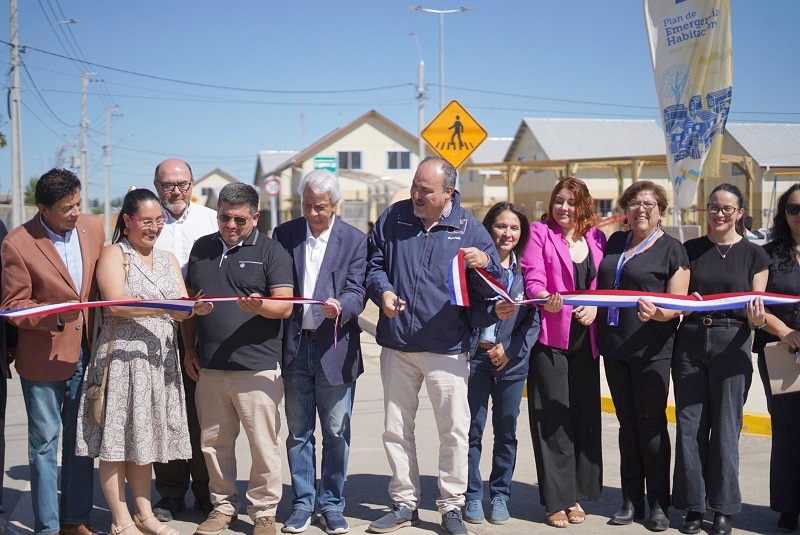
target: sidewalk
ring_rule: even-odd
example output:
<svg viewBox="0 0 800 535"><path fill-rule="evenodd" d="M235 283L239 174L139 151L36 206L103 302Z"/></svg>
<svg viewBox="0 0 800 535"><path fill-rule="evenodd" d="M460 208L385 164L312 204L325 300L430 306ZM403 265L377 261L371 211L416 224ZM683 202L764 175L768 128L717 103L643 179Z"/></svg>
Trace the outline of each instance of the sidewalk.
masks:
<svg viewBox="0 0 800 535"><path fill-rule="evenodd" d="M365 369L357 384L352 427L352 443L346 490L347 502L345 512L353 534L365 534L369 523L385 513L389 499L387 491L390 470L382 444L383 416L382 387L379 372L380 348L370 333L362 334ZM31 506L27 452L27 423L19 382L16 378L9 383L5 490L3 504L7 513L0 516L0 525L10 522L10 528L24 534L32 534L33 514ZM527 404L523 402L518 427L519 450L509 509L513 519L503 526L489 524L467 525L470 532L477 535L500 535L555 534L556 530L544 524L544 511L540 504L528 420ZM769 509L769 469L770 439L762 436L743 435L740 444L741 473L740 478L744 505L741 513L734 516L736 534L775 533L777 514ZM586 502L582 504L588 515L585 524L565 528L561 533L630 535L650 533L640 521L626 527L610 526L607 521L621 503L616 417L604 413L602 422L604 485L602 502ZM416 433L421 477L422 497L420 508L421 523L416 527L403 528L396 533L403 535L440 533L440 516L436 513L438 436L429 400L423 386L418 413ZM245 495L250 462L246 438L242 432L237 442L238 486L241 500L246 503ZM192 495L186 501L189 508L169 524L182 535L191 535L205 516L191 508ZM95 481L93 522L98 529L108 530L111 519L96 476ZM283 498L278 508L278 529L291 512L291 491L288 464L283 460ZM481 467L484 477L489 475L492 434L490 421L485 434ZM237 523L220 535L252 534L251 520L242 513ZM677 530L682 518L682 512L670 510L672 529ZM310 535L320 535L325 532L319 524L314 524L305 532ZM760 383L754 382L751 395L760 389ZM710 521L704 525L705 533L711 533ZM285 420L280 437L286 440ZM669 425L673 443L675 427ZM321 435L317 432L317 444L321 445ZM362 321L369 322L368 311ZM370 304L373 315L377 310Z"/></svg>

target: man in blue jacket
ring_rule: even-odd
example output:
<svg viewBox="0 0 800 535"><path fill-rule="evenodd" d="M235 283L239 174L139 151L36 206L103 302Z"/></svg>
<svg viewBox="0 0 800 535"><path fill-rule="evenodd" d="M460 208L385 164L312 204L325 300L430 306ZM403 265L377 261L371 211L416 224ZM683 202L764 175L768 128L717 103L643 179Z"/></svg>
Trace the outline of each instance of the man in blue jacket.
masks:
<svg viewBox="0 0 800 535"><path fill-rule="evenodd" d="M273 232L273 238L282 244L294 261L294 295L332 303L324 306L296 305L285 326L283 353L283 371L286 415L288 427L287 451L294 495L292 515L284 523L283 532L300 533L307 530L316 506L329 535L345 533L350 529L342 514L345 506L343 493L349 454L352 407L356 379L363 371L358 318L365 305L365 275L368 240L363 232L335 217L341 194L338 178L326 169L309 172L300 182L299 187L303 216L278 226ZM320 484L317 489L314 432L317 412L320 418L323 443ZM342 312L337 319L337 309Z"/></svg>
<svg viewBox="0 0 800 535"><path fill-rule="evenodd" d="M410 199L394 203L379 218L372 233L367 271L367 294L381 309L376 338L381 347L381 374L384 392L385 424L383 442L392 471L389 491L393 504L390 512L370 525L371 532L384 533L418 523L417 507L420 499L419 471L414 437L415 417L420 388L424 380L431 400L439 434L439 486L441 493L437 503L444 531L450 534L467 534L461 514L467 482L467 460L470 414L467 397L468 361L470 331L465 308L451 305L448 284L449 264L462 248L473 248L465 259L469 265L483 265L492 276L501 280L502 272L492 239L481 223L459 204L459 194L455 189L456 169L441 157L428 157L418 165L410 190ZM470 291L477 288L475 274L470 272Z"/></svg>

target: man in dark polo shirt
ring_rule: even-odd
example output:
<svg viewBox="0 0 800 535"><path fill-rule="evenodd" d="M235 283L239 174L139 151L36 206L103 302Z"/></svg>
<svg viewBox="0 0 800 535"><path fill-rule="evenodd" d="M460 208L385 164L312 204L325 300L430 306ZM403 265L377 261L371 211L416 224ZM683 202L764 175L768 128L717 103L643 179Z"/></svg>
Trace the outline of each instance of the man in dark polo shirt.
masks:
<svg viewBox="0 0 800 535"><path fill-rule="evenodd" d="M254 523L254 535L271 535L276 533L275 512L282 493L280 449L278 439L280 424L279 405L284 394L280 366L282 355L282 320L289 317L294 306L290 303L257 299L261 296L288 297L293 295L292 261L281 245L256 230L259 197L255 189L245 183L232 183L221 189L217 207L219 232L199 238L192 249L187 267L186 282L191 291L218 296L241 296L234 302L217 303L210 315L195 318L182 329L186 351L185 366L188 376L197 381L196 402L201 430L201 446L209 472L209 488L214 509L195 532L200 535L215 535L225 529L236 519L240 506L236 484L235 442L241 422L248 436L252 465L247 495L251 505L246 509Z"/></svg>

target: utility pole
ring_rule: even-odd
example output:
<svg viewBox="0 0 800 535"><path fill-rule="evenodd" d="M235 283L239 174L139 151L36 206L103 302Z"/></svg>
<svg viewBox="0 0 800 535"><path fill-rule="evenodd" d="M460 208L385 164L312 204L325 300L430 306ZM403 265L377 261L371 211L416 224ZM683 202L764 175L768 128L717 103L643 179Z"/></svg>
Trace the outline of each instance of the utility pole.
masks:
<svg viewBox="0 0 800 535"><path fill-rule="evenodd" d="M107 239L111 237L111 227L110 223L111 215L110 186L110 171L111 167L110 156L110 127L112 107L105 108L106 121L105 142L104 148L105 162L105 180L104 203L104 227L105 235Z"/></svg>
<svg viewBox="0 0 800 535"><path fill-rule="evenodd" d="M11 123L11 152L12 166L11 189L12 202L11 229L19 226L25 221L24 206L24 190L22 176L22 160L20 104L20 76L19 71L20 65L17 0L10 0L10 37L11 41L10 52L11 87L9 89L9 112Z"/></svg>
<svg viewBox="0 0 800 535"><path fill-rule="evenodd" d="M89 211L89 192L88 157L88 132L87 109L87 95L88 73L82 70L82 87L81 110L81 176L82 192L81 196L82 210Z"/></svg>
<svg viewBox="0 0 800 535"><path fill-rule="evenodd" d="M422 55L418 37L416 33L412 32L411 34L415 39L416 46L418 51L419 60L418 69L418 84L417 88L418 112L418 155L421 162L425 157L425 142L421 135L424 127L424 96L425 92L424 79L424 61Z"/></svg>

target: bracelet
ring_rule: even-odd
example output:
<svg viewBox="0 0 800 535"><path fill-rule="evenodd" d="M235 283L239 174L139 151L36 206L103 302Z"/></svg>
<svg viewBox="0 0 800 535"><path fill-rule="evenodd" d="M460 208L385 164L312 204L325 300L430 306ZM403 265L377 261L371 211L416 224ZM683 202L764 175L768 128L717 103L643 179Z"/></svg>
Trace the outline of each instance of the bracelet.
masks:
<svg viewBox="0 0 800 535"><path fill-rule="evenodd" d="M755 330L760 330L764 329L767 325L767 323L766 318L763 323L763 324L755 326L757 325L755 325L753 326Z"/></svg>

